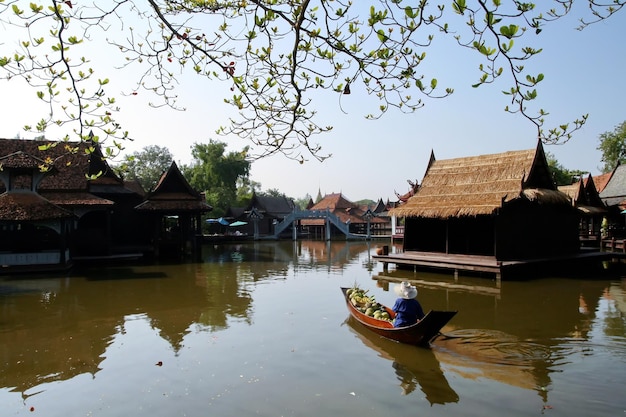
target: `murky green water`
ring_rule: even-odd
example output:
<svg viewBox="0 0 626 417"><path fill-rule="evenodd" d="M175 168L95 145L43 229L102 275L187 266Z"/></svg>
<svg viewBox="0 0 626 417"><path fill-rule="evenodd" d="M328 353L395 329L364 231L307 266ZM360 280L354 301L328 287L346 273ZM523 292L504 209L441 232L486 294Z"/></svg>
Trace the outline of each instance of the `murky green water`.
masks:
<svg viewBox="0 0 626 417"><path fill-rule="evenodd" d="M487 415L626 416L626 281L618 276L582 279L545 278L520 282L504 282L499 285L487 278L461 278L455 282L452 276L396 271L383 274L381 265L370 259L376 243L328 242L261 242L207 247L201 264L147 266L115 265L76 269L66 276L0 277L0 415L56 416L384 416L483 416ZM386 279L416 279L423 307L459 310L445 331L447 337L438 339L430 350L399 344L374 336L349 319L339 287L357 283L387 305L396 297L386 289Z"/></svg>

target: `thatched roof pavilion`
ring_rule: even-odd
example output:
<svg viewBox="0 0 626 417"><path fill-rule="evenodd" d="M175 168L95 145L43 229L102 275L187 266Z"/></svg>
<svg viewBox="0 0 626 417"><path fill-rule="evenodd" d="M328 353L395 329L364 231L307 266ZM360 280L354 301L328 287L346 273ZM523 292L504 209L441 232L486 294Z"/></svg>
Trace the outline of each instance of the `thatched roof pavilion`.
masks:
<svg viewBox="0 0 626 417"><path fill-rule="evenodd" d="M416 194L404 204L391 210L389 214L406 218L404 241L405 250L428 251L463 254L495 255L498 259L516 259L541 256L578 250L578 220L570 198L558 190L552 179L541 142L533 149L437 161L432 153L425 176Z"/></svg>
<svg viewBox="0 0 626 417"><path fill-rule="evenodd" d="M513 151L496 154L441 160L436 160L432 154L424 179L415 196L409 199L407 203L392 210L391 214L402 217L420 217L443 218L492 214L505 203L521 198L549 203L569 204L568 196L558 191L552 180L541 144L536 149Z"/></svg>

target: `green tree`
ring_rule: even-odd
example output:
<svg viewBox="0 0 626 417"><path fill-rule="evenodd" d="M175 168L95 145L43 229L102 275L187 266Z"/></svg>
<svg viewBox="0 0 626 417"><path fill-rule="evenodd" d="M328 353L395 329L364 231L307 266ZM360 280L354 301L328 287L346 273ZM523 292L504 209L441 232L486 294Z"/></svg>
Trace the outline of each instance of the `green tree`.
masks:
<svg viewBox="0 0 626 417"><path fill-rule="evenodd" d="M26 131L44 132L50 125L67 127L74 137L86 140L92 130L94 142L112 141L106 155L122 150L121 140L130 136L115 119L118 103L107 89L111 74L98 74L87 55L100 53L84 44L96 39L105 39L123 55L126 65L141 69L136 89L129 94L145 91L158 96L154 104L179 108L176 93L177 75L185 72L228 83L232 92L225 100L234 107L239 115L220 131L249 139L262 156L279 152L302 162L311 155L321 161L328 156L312 138L333 128L318 120L314 105L318 93L348 94L357 87L372 96L371 111L365 117L376 118L393 108L407 113L423 107L427 99L448 97L454 89L440 86L437 79L422 72L428 49L438 37L453 37L459 47L471 50L480 59L474 88L505 78L506 111L520 114L536 126L538 137L548 143L568 140L585 122L587 116L546 129L544 123L547 111L531 109L544 75L531 69L533 60L542 50L537 41L545 26L572 12L575 0L545 0L537 3L514 0L391 1L303 0L150 0L143 2L132 0L78 2L74 0L0 0L0 21L5 29L0 49L0 75L5 79L21 78L33 86L35 94L48 108L43 118L36 117ZM626 0L577 0L588 7L579 27L604 20L622 9ZM452 57L444 56L447 65Z"/></svg>
<svg viewBox="0 0 626 417"><path fill-rule="evenodd" d="M615 127L613 131L600 134L599 139L600 143L597 149L602 152L602 156L601 160L604 164L601 170L605 173L612 171L617 165L626 162L626 121L625 121Z"/></svg>
<svg viewBox="0 0 626 417"><path fill-rule="evenodd" d="M193 188L205 191L207 202L213 207L212 216L222 215L228 207L235 204L237 200L237 186L239 179L248 178L251 164L246 158L248 149L246 146L242 151L226 153L226 143L210 140L208 143L195 143L192 147L192 156L194 160L190 166L182 166L181 170Z"/></svg>
<svg viewBox="0 0 626 417"><path fill-rule="evenodd" d="M312 201L312 199L311 195L307 193L304 197L298 199L294 199L294 201L297 207L302 210L306 209L307 205Z"/></svg>
<svg viewBox="0 0 626 417"><path fill-rule="evenodd" d="M272 197L286 197L284 193L280 192L279 190L275 188L273 188L265 190L259 193L262 195Z"/></svg>
<svg viewBox="0 0 626 417"><path fill-rule="evenodd" d="M146 191L152 190L156 185L161 176L170 166L174 159L173 155L168 148L155 145L150 145L143 148L141 151L135 152L130 155L126 156L122 164L116 170L125 178L138 181Z"/></svg>
<svg viewBox="0 0 626 417"><path fill-rule="evenodd" d="M238 207L242 207L246 206L252 198L254 192L258 193L261 189L261 183L252 180L247 176L245 177L240 177L237 182L237 194L236 201L234 206Z"/></svg>
<svg viewBox="0 0 626 417"><path fill-rule="evenodd" d="M580 179L585 172L580 170L570 170L565 168L559 163L554 155L550 152L546 152L546 159L554 180L557 186L565 185L569 185L573 183L575 179Z"/></svg>

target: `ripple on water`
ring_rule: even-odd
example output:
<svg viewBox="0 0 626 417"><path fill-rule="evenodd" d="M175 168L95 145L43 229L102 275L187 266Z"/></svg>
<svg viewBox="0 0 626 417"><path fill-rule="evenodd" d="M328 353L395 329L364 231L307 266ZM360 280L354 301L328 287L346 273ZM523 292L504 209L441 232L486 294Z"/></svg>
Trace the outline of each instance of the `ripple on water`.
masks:
<svg viewBox="0 0 626 417"><path fill-rule="evenodd" d="M508 334L494 330L480 329L464 329L462 330L455 330L445 334L442 338L438 339L446 350L468 357L478 361L508 365L524 366L538 360L547 360L551 354L549 347L534 342L520 341Z"/></svg>

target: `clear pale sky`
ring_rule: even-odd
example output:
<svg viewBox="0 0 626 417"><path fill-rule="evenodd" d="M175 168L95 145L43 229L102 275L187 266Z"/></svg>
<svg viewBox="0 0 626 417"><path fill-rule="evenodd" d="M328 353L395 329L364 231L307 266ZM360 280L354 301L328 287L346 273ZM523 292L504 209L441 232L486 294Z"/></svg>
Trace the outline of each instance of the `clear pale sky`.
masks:
<svg viewBox="0 0 626 417"><path fill-rule="evenodd" d="M279 155L252 163L251 179L260 183L263 190L277 189L292 198L339 192L350 200L373 199L396 200L395 192L402 194L409 190L407 180L421 181L432 149L437 159L444 159L534 148L537 143L535 125L517 115L508 114L503 110L509 100L500 92L511 87L506 81L474 89L470 86L480 77L474 56L442 38L437 48L427 49L426 79L437 77L440 86L455 88L453 96L440 100L426 100L426 106L408 115L391 110L381 120L369 121L363 117L377 108L379 103L353 84L351 96L341 96L341 109L337 93L329 92L312 104L319 112L319 125L334 125L332 132L314 138L333 157L321 163L312 158L303 165ZM626 29L626 12L622 11L610 19L578 32L576 15L546 26L535 45L544 49L532 67L546 76L538 88L538 105L550 112L545 127L553 127L589 113L587 124L566 144L545 147L565 168L600 173L601 154L597 149L600 134L612 130L626 118L624 99L626 95L626 47L623 42ZM143 91L136 96L119 96L132 90L133 72L114 68L122 62L121 55L103 49L93 61L99 78L110 77L109 94L116 95L123 112L116 118L135 140L125 144L127 154L149 145L165 146L174 154L177 164L191 163L190 147L195 143L214 139L228 143L227 151L237 151L249 144L242 140L216 135L216 128L225 124L232 109L223 102L229 86L193 77L180 77L179 104L188 108L183 112L165 108L153 109L146 104L155 99ZM35 92L19 80L0 80L0 137L12 138L19 134L23 139L35 136L23 132L22 126L32 124L38 108ZM0 39L0 55L4 54L8 45ZM56 139L48 133L47 139Z"/></svg>

